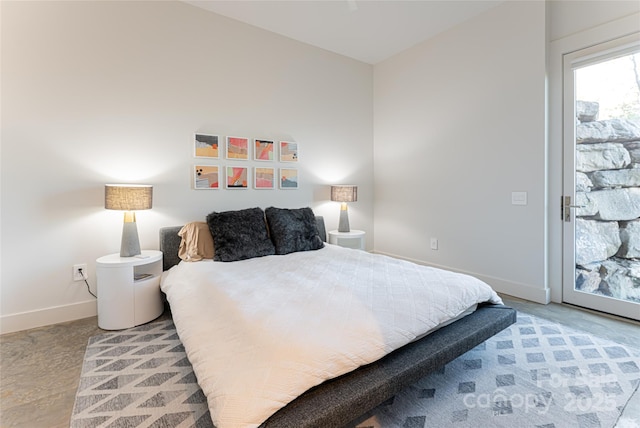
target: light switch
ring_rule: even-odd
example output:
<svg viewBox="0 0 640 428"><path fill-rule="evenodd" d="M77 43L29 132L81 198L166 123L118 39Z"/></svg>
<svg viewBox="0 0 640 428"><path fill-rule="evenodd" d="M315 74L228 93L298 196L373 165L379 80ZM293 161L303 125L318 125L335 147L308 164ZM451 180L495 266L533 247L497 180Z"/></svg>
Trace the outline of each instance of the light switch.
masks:
<svg viewBox="0 0 640 428"><path fill-rule="evenodd" d="M430 248L433 250L438 250L438 239L436 238L430 238Z"/></svg>
<svg viewBox="0 0 640 428"><path fill-rule="evenodd" d="M512 205L527 205L527 192L512 192L512 197L511 201Z"/></svg>

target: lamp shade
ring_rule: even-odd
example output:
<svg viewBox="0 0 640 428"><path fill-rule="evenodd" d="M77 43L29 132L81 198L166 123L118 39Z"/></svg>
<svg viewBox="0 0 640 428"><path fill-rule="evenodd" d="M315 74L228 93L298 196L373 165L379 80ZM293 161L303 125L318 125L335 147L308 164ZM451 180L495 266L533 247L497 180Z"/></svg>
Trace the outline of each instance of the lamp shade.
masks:
<svg viewBox="0 0 640 428"><path fill-rule="evenodd" d="M338 202L353 202L357 201L357 186L353 185L331 185L331 200Z"/></svg>
<svg viewBox="0 0 640 428"><path fill-rule="evenodd" d="M133 211L151 209L153 196L153 185L132 185L128 184L124 185L108 184L105 187L105 208L113 210Z"/></svg>

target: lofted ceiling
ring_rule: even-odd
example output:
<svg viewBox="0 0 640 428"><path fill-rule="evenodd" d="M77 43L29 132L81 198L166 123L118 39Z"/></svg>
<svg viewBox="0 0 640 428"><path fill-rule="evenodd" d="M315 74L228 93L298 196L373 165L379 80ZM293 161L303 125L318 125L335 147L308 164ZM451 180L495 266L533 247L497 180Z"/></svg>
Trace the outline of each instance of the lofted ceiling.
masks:
<svg viewBox="0 0 640 428"><path fill-rule="evenodd" d="M370 64L375 64L436 35L501 3L506 0L323 0L287 0L283 1L265 0L182 0L187 3L248 24L324 49Z"/></svg>

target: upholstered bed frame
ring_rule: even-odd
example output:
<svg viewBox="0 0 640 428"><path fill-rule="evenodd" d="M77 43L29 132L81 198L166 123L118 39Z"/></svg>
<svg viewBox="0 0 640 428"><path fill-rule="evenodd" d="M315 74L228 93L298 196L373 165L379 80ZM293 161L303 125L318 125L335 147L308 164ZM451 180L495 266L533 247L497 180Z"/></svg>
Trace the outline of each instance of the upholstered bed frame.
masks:
<svg viewBox="0 0 640 428"><path fill-rule="evenodd" d="M325 382L309 390L270 417L260 427L283 428L312 428L343 427L360 419L378 405L426 375L437 370L446 364L512 324L516 322L516 310L500 305L480 305L476 311L469 315L391 353L379 360L337 378ZM177 235L182 226L160 228L160 249L163 253L163 267L166 271L179 262L178 250L181 238ZM321 238L326 242L326 231L323 218L319 216L316 219Z"/></svg>

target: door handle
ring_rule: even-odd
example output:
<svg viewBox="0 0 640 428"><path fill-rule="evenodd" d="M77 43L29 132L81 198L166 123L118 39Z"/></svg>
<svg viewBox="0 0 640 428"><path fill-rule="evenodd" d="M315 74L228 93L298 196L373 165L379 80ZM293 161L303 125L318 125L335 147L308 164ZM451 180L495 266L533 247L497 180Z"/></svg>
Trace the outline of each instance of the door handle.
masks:
<svg viewBox="0 0 640 428"><path fill-rule="evenodd" d="M572 205L571 202L571 196L565 196L561 197L561 219L566 222L570 222L571 216L570 212L570 208L584 208L587 206L581 205Z"/></svg>

